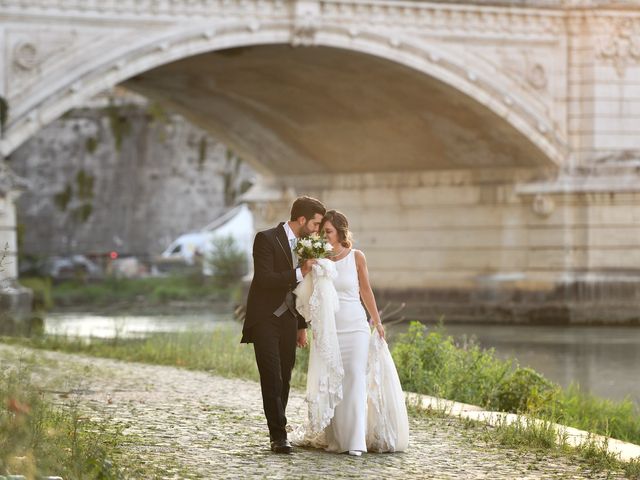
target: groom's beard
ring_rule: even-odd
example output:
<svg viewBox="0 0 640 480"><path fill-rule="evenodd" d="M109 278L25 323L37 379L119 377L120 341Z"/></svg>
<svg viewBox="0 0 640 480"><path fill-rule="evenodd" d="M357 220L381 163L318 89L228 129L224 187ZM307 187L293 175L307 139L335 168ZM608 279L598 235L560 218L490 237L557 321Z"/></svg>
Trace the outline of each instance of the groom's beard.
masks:
<svg viewBox="0 0 640 480"><path fill-rule="evenodd" d="M301 227L300 233L300 237L306 237L310 236L313 232L310 230L309 229L306 224L305 225Z"/></svg>

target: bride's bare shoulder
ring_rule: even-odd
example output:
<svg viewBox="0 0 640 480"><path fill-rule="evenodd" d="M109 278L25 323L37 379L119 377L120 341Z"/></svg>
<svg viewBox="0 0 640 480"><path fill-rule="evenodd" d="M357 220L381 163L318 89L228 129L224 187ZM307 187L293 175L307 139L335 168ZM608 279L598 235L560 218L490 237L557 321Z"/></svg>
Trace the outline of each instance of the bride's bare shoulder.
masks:
<svg viewBox="0 0 640 480"><path fill-rule="evenodd" d="M360 250L353 249L356 260L358 263L362 263L362 264L366 263L366 258L363 252Z"/></svg>

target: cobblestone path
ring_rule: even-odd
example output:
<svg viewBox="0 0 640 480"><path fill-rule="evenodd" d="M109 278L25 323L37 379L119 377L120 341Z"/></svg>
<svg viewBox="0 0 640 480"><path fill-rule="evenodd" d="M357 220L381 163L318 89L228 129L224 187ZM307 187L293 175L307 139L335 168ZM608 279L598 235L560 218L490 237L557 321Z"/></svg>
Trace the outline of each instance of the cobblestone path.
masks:
<svg viewBox="0 0 640 480"><path fill-rule="evenodd" d="M161 478L294 478L459 479L549 479L618 478L604 473L594 474L571 459L509 449L487 442L482 434L484 427L472 427L456 419L437 416L426 416L411 419L410 449L406 452L394 454L366 454L361 457L333 454L311 449L297 449L293 455L277 455L270 452L258 383L249 381L223 378L205 373L170 367L132 363L53 352L35 351L0 344L0 362L5 366L21 357L35 357L34 382L54 392L66 391L71 393L51 393L60 401L78 401L81 407L97 418L105 418L124 427L125 438L136 439L125 443L128 460L139 465L156 465ZM305 414L303 392L293 391L288 410L289 423L301 422Z"/></svg>

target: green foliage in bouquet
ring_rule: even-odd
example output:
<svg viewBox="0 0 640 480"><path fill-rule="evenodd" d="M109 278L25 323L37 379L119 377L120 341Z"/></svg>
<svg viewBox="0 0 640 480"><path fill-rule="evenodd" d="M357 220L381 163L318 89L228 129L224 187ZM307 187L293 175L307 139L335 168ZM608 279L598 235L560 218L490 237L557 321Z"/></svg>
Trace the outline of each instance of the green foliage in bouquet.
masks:
<svg viewBox="0 0 640 480"><path fill-rule="evenodd" d="M300 261L311 259L325 258L331 255L332 251L332 247L326 239L326 238L316 233L314 233L309 236L298 239L294 250Z"/></svg>

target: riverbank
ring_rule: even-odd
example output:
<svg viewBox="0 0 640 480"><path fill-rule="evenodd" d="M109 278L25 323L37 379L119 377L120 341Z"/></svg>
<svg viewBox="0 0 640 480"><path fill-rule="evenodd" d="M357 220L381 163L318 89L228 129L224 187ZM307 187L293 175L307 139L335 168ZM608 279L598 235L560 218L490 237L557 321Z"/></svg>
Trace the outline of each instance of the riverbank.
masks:
<svg viewBox="0 0 640 480"><path fill-rule="evenodd" d="M231 311L245 302L248 285L239 280L226 281L202 275L201 271L192 271L188 273L174 273L164 276L152 276L140 278L125 278L109 277L99 280L78 279L53 282L49 277L20 277L20 283L33 290L35 298L34 305L36 311L64 312L69 311L82 312L87 311L106 314L162 314L201 313L213 310L220 312L224 310ZM541 313L528 317L519 315L516 319L498 314L492 315L480 307L475 314L461 317L449 311L457 306L457 302L449 302L439 306L435 303L429 303L429 314L425 314L424 309L417 307L428 301L428 292L416 290L404 292L381 291L376 293L380 306L388 304L391 310L404 304L395 317L401 316L432 324L443 318L451 325L467 324L512 326L517 325L554 325L559 327L576 326L638 327L640 319L635 317L627 320L603 318L591 318L587 321L581 322L576 319L570 322L556 319L553 314L545 315ZM474 309L471 301L466 308Z"/></svg>
<svg viewBox="0 0 640 480"><path fill-rule="evenodd" d="M212 312L225 313L233 311L238 305L243 303L243 288L240 282L221 283L215 279L198 273L185 275L175 275L129 279L113 277L98 281L67 280L56 283L45 277L33 277L21 278L20 283L34 291L34 311L39 312L90 312L104 314L178 314Z"/></svg>
<svg viewBox="0 0 640 480"><path fill-rule="evenodd" d="M564 389L530 368L523 368L515 360L504 360L497 357L494 351L485 349L468 339L461 345L439 328L429 328L415 322L406 334L390 335L392 350L403 386L407 390L480 406L486 409L516 413L525 412L563 424L626 441L640 444L640 415L638 405L629 400L611 401L583 392L576 386ZM5 339L5 341L36 348L58 350L126 360L168 365L178 365L193 369L210 371L220 375L254 379L258 378L252 351L239 343L240 324L216 321L208 330L200 330L195 322L191 330L168 333L151 333L144 339L128 337L124 324L114 326L115 330L105 339L92 339L50 335L25 339ZM300 350L294 373L294 381L302 387L305 383L308 350Z"/></svg>
<svg viewBox="0 0 640 480"><path fill-rule="evenodd" d="M610 402L573 391L564 391L535 372L496 358L491 351L485 351L471 343L457 347L452 339L436 331L426 334L423 325L415 324L409 334L396 339L392 349L404 389L478 405L484 409L528 413L550 423L562 423L632 442L637 443L640 421L637 406L627 402ZM98 356L165 365L175 365L195 370L202 370L229 377L258 379L252 348L239 344L239 325L227 324L213 331L176 332L169 334L153 334L145 339L116 338L87 340L53 336L29 339L5 339L6 341L39 348L85 353ZM292 382L299 387L304 387L308 350L300 350ZM549 449L563 451L564 447L556 447L556 436L551 429L533 430L534 436ZM520 438L530 442L531 430L505 436L511 442ZM613 460L603 451L591 455L606 465Z"/></svg>
<svg viewBox="0 0 640 480"><path fill-rule="evenodd" d="M92 418L104 418L120 428L124 439L121 452L113 461L137 465L141 471L154 469L163 473L153 478L340 478L380 478L499 479L623 479L626 473L616 466L603 470L583 458L555 452L504 446L496 440L494 427L443 416L433 410L411 415L410 447L407 452L396 454L368 454L360 458L331 454L312 449L299 449L291 456L272 455L268 447L268 437L262 412L259 384L254 381L223 377L204 372L173 367L135 363L48 351L37 351L16 346L0 345L0 358L5 365L19 357L34 356L36 381L58 402L67 402L71 391L81 409ZM302 390L297 388L292 391L287 412L291 425L303 422L306 413ZM68 388L50 387L66 383Z"/></svg>
<svg viewBox="0 0 640 480"><path fill-rule="evenodd" d="M494 350L481 348L473 338L466 338L463 343L457 342L441 328L430 329L414 321L406 333L396 337L392 351L403 387L407 390L480 406L487 409L516 413L526 413L536 417L640 445L640 406L629 399L614 401L597 397L582 391L578 385L562 388L531 368L523 367L514 359L499 359Z"/></svg>

